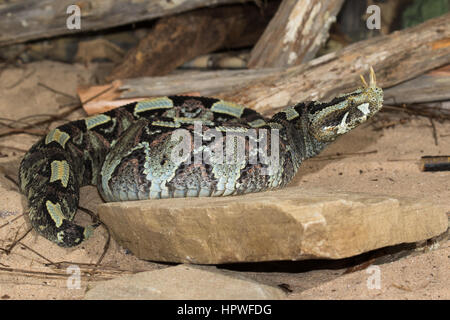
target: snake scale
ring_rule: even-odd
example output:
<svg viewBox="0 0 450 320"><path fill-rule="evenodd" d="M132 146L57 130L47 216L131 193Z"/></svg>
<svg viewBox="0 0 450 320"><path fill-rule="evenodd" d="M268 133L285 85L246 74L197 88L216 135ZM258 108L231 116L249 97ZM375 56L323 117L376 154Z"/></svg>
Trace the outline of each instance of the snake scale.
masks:
<svg viewBox="0 0 450 320"><path fill-rule="evenodd" d="M104 201L117 201L185 197L237 195L283 187L293 178L302 161L316 155L339 136L351 130L371 117L382 107L383 95L382 89L376 86L375 75L371 68L370 84L366 83L362 76L363 86L350 93L340 95L329 102L303 102L286 108L269 119L250 109L234 103L208 97L176 96L160 97L132 103L107 112L64 124L54 129L30 148L22 160L19 171L21 189L28 199L28 214L31 225L39 234L63 247L71 247L79 244L90 236L96 224L85 227L75 224L73 220L78 207L80 187L90 184L96 185ZM244 157L237 156L238 145L243 147ZM182 142L191 149L179 148Z"/></svg>

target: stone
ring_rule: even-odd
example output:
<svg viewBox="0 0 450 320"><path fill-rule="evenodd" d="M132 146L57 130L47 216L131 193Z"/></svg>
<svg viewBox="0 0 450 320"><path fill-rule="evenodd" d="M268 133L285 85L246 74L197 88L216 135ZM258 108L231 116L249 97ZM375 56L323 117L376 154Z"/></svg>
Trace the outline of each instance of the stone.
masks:
<svg viewBox="0 0 450 320"><path fill-rule="evenodd" d="M99 206L99 217L109 228L116 240L139 258L154 261L209 264L282 260L327 259L338 259L345 258L383 247L425 240L443 233L449 227L445 209L432 203L416 199L359 193L329 192L317 190L305 190L300 187L291 187L275 191L228 197L208 198L184 198L106 203Z"/></svg>
<svg viewBox="0 0 450 320"><path fill-rule="evenodd" d="M287 296L281 289L263 284L247 279L235 272L218 270L214 267L204 266L181 265L174 267L170 267L154 271L143 272L132 275L122 276L118 278L98 283L86 293L84 299L89 300L137 300L141 299L152 300L242 300L283 299Z"/></svg>

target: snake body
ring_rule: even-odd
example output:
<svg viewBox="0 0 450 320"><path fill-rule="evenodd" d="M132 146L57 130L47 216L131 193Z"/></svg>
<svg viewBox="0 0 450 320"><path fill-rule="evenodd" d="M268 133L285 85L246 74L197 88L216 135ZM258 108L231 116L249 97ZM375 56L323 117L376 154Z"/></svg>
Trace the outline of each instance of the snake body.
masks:
<svg viewBox="0 0 450 320"><path fill-rule="evenodd" d="M117 201L185 197L238 195L284 187L294 176L303 160L314 156L335 139L365 121L379 110L382 104L382 90L376 86L373 71L371 84L335 98L329 102L303 102L286 108L269 119L249 108L215 98L183 96L160 97L132 103L107 112L64 124L52 130L43 138L31 147L22 160L19 172L21 189L28 199L29 210L28 214L32 227L45 237L63 247L71 247L79 244L90 236L95 226L82 227L72 222L78 207L80 187L91 184L96 185L105 201ZM179 148L182 142L190 149ZM243 153L235 152L241 146Z"/></svg>

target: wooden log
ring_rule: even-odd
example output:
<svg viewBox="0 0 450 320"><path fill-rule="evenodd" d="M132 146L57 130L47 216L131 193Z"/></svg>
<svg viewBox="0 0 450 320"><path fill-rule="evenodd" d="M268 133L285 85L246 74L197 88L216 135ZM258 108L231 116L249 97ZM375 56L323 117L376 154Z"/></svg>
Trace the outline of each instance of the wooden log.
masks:
<svg viewBox="0 0 450 320"><path fill-rule="evenodd" d="M447 75L443 74L439 75L434 73L425 74L385 90L384 93L384 103L395 105L417 103L424 103L438 101L450 100L450 71Z"/></svg>
<svg viewBox="0 0 450 320"><path fill-rule="evenodd" d="M228 70L191 73L184 73L163 77L149 77L123 80L116 89L123 92L116 97L124 98L147 97L161 95L167 95L195 90L206 96L220 94L224 92L224 88L237 87L249 82L257 81L276 72L281 72L281 69L271 69L245 70ZM384 90L384 104L396 105L415 103L424 103L436 101L450 100L450 67L446 66L393 86ZM189 77L189 82L184 81Z"/></svg>
<svg viewBox="0 0 450 320"><path fill-rule="evenodd" d="M450 103L449 99L444 101L428 102L423 103L419 101L417 103L396 105L392 105L384 104L384 111L404 112L407 114L422 116L439 120L450 120Z"/></svg>
<svg viewBox="0 0 450 320"><path fill-rule="evenodd" d="M174 94L186 92L198 92L202 95L213 95L248 106L268 115L273 114L286 105L309 100L325 100L341 93L349 91L360 85L359 74L364 74L371 65L375 68L379 85L384 88L392 87L438 67L450 64L450 14L446 14L415 27L396 32L390 35L371 39L353 44L340 51L323 56L301 65L289 68L200 72L163 77L130 79L122 82L116 92L116 98L132 98Z"/></svg>
<svg viewBox="0 0 450 320"><path fill-rule="evenodd" d="M331 53L308 62L262 78L253 83L238 89L226 90L220 97L254 108L259 111L273 113L278 111L283 107L300 101L328 99L343 92L347 92L360 85L359 74L366 74L372 65L377 75L378 83L382 88L387 88L418 76L428 71L450 63L450 13L427 21L414 27L395 32L386 36L382 36L355 43L346 47L340 51Z"/></svg>
<svg viewBox="0 0 450 320"><path fill-rule="evenodd" d="M259 70L231 70L211 71L182 73L174 75L159 77L150 77L122 80L118 90L121 91L120 98L126 98L147 97L163 95L179 94L187 92L196 91L205 96L217 95L231 88L239 87L273 74L280 71L277 69L263 69Z"/></svg>
<svg viewBox="0 0 450 320"><path fill-rule="evenodd" d="M195 73L189 72L163 77L151 77L114 81L114 87L94 100L83 105L88 114L104 112L122 105L142 99L146 97L177 94L188 95L215 96L223 92L223 87L239 86L242 82L253 81L273 72L278 69L257 69L259 70L200 72ZM384 93L385 110L403 111L419 115L427 116L439 119L450 119L450 78L449 74L434 70L428 73L386 89ZM78 93L82 102L104 90L108 89L109 85L84 88L79 88ZM193 89L193 83L197 91L189 91ZM192 81L185 82L187 77ZM445 70L443 67L437 70Z"/></svg>
<svg viewBox="0 0 450 320"><path fill-rule="evenodd" d="M273 69L259 69L257 70L230 70L195 72L190 71L186 72L181 72L175 75L156 77L146 77L113 81L112 84L86 87L82 86L77 90L81 101L90 101L82 104L88 114L103 112L131 102L148 97L180 94L183 95L191 95L214 96L224 91L224 87L229 88L241 86L255 80L259 79L265 75L273 74Z"/></svg>
<svg viewBox="0 0 450 320"><path fill-rule="evenodd" d="M271 1L264 11L254 4L233 5L214 8L206 8L188 12L160 19L146 37L142 39L137 47L129 51L123 62L113 70L106 80L110 81L117 79L135 78L141 76L156 76L165 75L184 63L196 57L224 47L228 48L248 46L253 45L261 35L270 18L276 10L278 3Z"/></svg>
<svg viewBox="0 0 450 320"><path fill-rule="evenodd" d="M179 0L175 1L161 0L83 0L79 1L65 0L13 0L6 3L0 3L0 29L6 32L0 32L0 46L17 43L21 43L26 41L95 30L99 30L156 18L207 6L244 2L247 0ZM66 13L68 6L76 4L81 8L81 29L71 30L67 28L66 21L70 15Z"/></svg>
<svg viewBox="0 0 450 320"><path fill-rule="evenodd" d="M283 0L277 12L269 24L264 33L253 49L251 55L248 65L249 68L282 67L292 66L309 61L314 58L317 52L327 39L330 26L336 20L336 16L340 9L344 1L340 0L311 1L309 2L292 0Z"/></svg>

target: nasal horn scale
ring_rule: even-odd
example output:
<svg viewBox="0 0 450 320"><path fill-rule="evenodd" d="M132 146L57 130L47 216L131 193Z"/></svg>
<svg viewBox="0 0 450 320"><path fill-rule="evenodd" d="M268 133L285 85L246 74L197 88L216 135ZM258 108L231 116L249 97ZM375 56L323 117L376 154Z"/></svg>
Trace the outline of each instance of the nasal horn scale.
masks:
<svg viewBox="0 0 450 320"><path fill-rule="evenodd" d="M376 76L374 71L372 67L370 67L370 72L369 79L370 87L375 87L376 85ZM360 77L364 86L364 87L368 88L369 86L366 81L364 77L360 73Z"/></svg>

